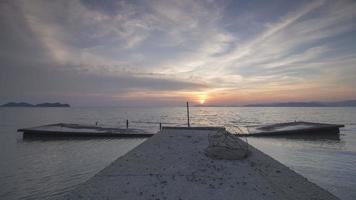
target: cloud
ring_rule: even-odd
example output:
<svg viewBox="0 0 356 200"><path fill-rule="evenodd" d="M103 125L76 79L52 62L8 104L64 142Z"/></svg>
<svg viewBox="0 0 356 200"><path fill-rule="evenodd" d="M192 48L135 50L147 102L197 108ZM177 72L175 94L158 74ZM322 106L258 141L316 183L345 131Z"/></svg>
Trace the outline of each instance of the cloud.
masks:
<svg viewBox="0 0 356 200"><path fill-rule="evenodd" d="M306 96L324 85L341 91L351 87L355 62L354 58L356 49L353 45L355 41L356 23L356 4L352 1L333 1L325 0L309 1L264 3L252 1L248 4L241 1L187 1L140 0L136 1L96 1L92 0L50 1L41 0L27 1L14 0L0 3L0 26L4 28L0 33L1 45L0 49L2 80L2 97L20 97L22 93L32 97L40 94L45 98L53 94L65 96L98 96L117 99L118 92L123 100L127 97L132 102L135 95L147 96L158 101L159 97L166 99L189 96L202 92L212 95L231 93L231 98L239 92L252 97L264 93L283 92L280 96L292 98L287 88L305 92ZM348 89L350 93L356 97L356 90ZM244 98L240 95L235 98ZM299 96L304 96L300 91Z"/></svg>
<svg viewBox="0 0 356 200"><path fill-rule="evenodd" d="M40 99L40 101L48 101L48 99L59 99L72 102L77 105L84 105L88 103L88 98L99 97L103 100L113 98L118 100L123 99L127 96L132 96L132 94L142 92L150 94L159 94L191 90L200 90L206 88L206 85L192 82L146 76L140 76L132 74L123 74L119 76L101 75L88 73L68 71L58 70L50 70L37 67L31 67L25 66L21 67L9 66L9 68L2 67L1 70L7 72L0 74L1 81L0 92L1 90L0 98L4 101L31 99ZM136 98L142 100L142 96L135 96Z"/></svg>
<svg viewBox="0 0 356 200"><path fill-rule="evenodd" d="M257 82L251 81L257 78L260 80L264 77L262 84L269 82L275 82L282 86L283 81L299 79L295 84L300 84L304 81L309 81L310 76L309 72L314 72L314 78L322 76L323 65L327 65L329 57L339 57L343 55L337 52L334 43L340 40L336 36L350 32L355 32L355 3L349 2L341 3L337 3L322 1L315 1L297 9L282 17L276 22L267 24L265 30L260 33L256 37L238 44L234 50L213 59L207 59L199 64L209 73L214 70L215 75L223 77L232 73L244 77L236 80L234 88L240 85L245 85L250 82L251 87L255 87ZM199 74L201 69L197 66L196 70ZM351 54L356 53L350 48ZM355 40L355 37L350 40ZM346 46L341 48L348 48ZM232 82L235 80L228 80Z"/></svg>
<svg viewBox="0 0 356 200"><path fill-rule="evenodd" d="M2 32L2 39L9 44L1 49L2 57L1 64L2 78L2 99L21 98L21 96L43 96L47 98L52 95L68 97L69 96L105 96L109 98L119 93L124 96L135 91L157 91L166 92L171 91L175 92L183 90L200 90L207 87L204 83L199 83L186 79L145 70L143 66L135 64L143 59L139 53L133 53L141 41L137 39L141 35L147 35L146 31L150 30L149 24L157 23L154 17L144 18L152 14L138 13L139 9L125 3L118 4L119 14L107 13L107 9L103 11L93 7L89 8L78 1L58 2L39 1L31 2L14 1L5 3L1 8L3 11L5 32ZM23 51L23 55L18 55L17 51ZM9 47L13 48L13 51L9 52ZM10 37L12 42L7 42ZM156 29L162 27L152 27Z"/></svg>

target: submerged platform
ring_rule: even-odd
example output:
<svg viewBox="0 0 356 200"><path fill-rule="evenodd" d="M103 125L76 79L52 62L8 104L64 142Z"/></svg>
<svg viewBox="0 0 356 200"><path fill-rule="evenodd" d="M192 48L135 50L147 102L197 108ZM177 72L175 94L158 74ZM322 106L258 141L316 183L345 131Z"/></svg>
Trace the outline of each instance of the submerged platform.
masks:
<svg viewBox="0 0 356 200"><path fill-rule="evenodd" d="M256 126L252 126L248 127L248 133L238 134L241 136L256 136L254 137L263 136L275 136L298 135L303 135L308 136L317 135L338 134L339 132L339 128L344 127L344 125L336 124L316 123L299 121L301 122L291 122L274 124L268 125Z"/></svg>
<svg viewBox="0 0 356 200"><path fill-rule="evenodd" d="M221 129L210 129L164 128L162 132L155 135L125 155L119 158L93 177L60 199L91 199L95 200L108 199L183 199L208 200L222 199L226 200L245 199L283 200L316 199L325 200L338 199L334 195L316 185L277 161L249 145L250 155L242 160L215 160L206 156L205 151L209 144L208 137Z"/></svg>
<svg viewBox="0 0 356 200"><path fill-rule="evenodd" d="M41 126L29 128L19 129L18 132L23 132L24 137L35 137L39 136L54 137L151 137L155 133L150 133L140 129L134 129L112 128L96 126L86 125L75 124L61 123L56 124L52 124Z"/></svg>

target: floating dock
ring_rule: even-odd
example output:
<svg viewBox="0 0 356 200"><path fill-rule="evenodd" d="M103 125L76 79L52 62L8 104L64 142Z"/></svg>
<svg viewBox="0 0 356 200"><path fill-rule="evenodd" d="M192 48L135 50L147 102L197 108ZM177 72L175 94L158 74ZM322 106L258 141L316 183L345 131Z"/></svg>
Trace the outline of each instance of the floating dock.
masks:
<svg viewBox="0 0 356 200"><path fill-rule="evenodd" d="M19 129L18 132L23 132L23 137L35 137L39 136L52 137L151 137L155 133L150 133L140 129L136 129L126 128L128 129L120 128L110 128L97 126L85 125L73 124L61 123L56 124L52 124L41 126L30 128Z"/></svg>
<svg viewBox="0 0 356 200"><path fill-rule="evenodd" d="M122 128L103 127L99 126L75 124L61 123L53 124L29 128L19 129L18 131L23 133L24 137L36 137L41 136L50 137L151 137L156 133L148 132L142 129ZM268 125L256 126L249 126L246 132L240 131L236 135L244 137L289 136L305 137L328 135L334 135L339 133L339 128L344 127L344 125L319 123L305 122L289 122L287 123L280 123ZM191 129L213 129L217 130L220 127L199 127L195 128L188 128ZM184 127L172 127L169 129L184 129Z"/></svg>
<svg viewBox="0 0 356 200"><path fill-rule="evenodd" d="M206 200L215 199L234 200L239 199L290 200L311 199L330 200L338 198L290 169L277 161L249 145L249 156L242 160L215 160L206 156L205 151L209 144L209 137L222 129L214 128L192 129L164 128L161 132L155 135L125 155L119 158L86 182L80 185L60 199L90 199L94 200L109 199L162 199L185 199Z"/></svg>
<svg viewBox="0 0 356 200"><path fill-rule="evenodd" d="M261 136L277 136L296 135L305 136L322 135L339 134L339 128L344 127L344 125L336 124L317 123L307 122L299 121L301 122L294 122L280 123L268 125L256 126L252 126L248 127L248 133L241 133L237 135L244 136L252 136L256 137Z"/></svg>

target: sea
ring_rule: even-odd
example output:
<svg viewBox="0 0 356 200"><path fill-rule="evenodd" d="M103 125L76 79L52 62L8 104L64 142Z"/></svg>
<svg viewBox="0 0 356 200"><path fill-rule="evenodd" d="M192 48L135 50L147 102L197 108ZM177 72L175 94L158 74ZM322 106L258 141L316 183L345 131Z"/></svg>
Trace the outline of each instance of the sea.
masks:
<svg viewBox="0 0 356 200"><path fill-rule="evenodd" d="M187 126L186 107L82 107L60 108L4 108L0 109L0 199L52 199L57 198L89 179L112 162L146 140L142 138L122 139L117 138L103 139L82 139L64 138L60 139L40 138L25 139L16 129L55 123L76 123L116 127L125 127L127 119L131 128L139 128L154 132L159 131L159 122L164 126ZM192 126L235 126L246 127L256 125L294 121L304 121L343 124L346 126L340 130L340 137L332 138L247 138L247 142L338 197L344 200L356 200L356 107L241 107L190 107L190 121Z"/></svg>

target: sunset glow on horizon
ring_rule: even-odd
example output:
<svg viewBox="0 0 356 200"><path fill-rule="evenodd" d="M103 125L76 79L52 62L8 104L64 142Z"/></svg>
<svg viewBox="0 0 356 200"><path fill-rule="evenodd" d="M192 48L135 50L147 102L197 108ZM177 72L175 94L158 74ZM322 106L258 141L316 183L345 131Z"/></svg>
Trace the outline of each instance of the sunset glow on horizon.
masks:
<svg viewBox="0 0 356 200"><path fill-rule="evenodd" d="M206 100L207 96L206 94L203 94L199 95L199 102L200 104L204 104Z"/></svg>
<svg viewBox="0 0 356 200"><path fill-rule="evenodd" d="M100 1L88 0L54 1L37 0L29 1L15 0L1 2L0 11L2 32L0 52L1 84L0 91L1 103L12 101L27 101L31 102L52 101L68 102L74 105L180 105L190 98L195 104L214 105L241 105L251 103L285 101L329 101L351 99L356 99L356 2L324 0L308 1L278 1L274 2L222 0L172 1L161 0L149 1Z"/></svg>

